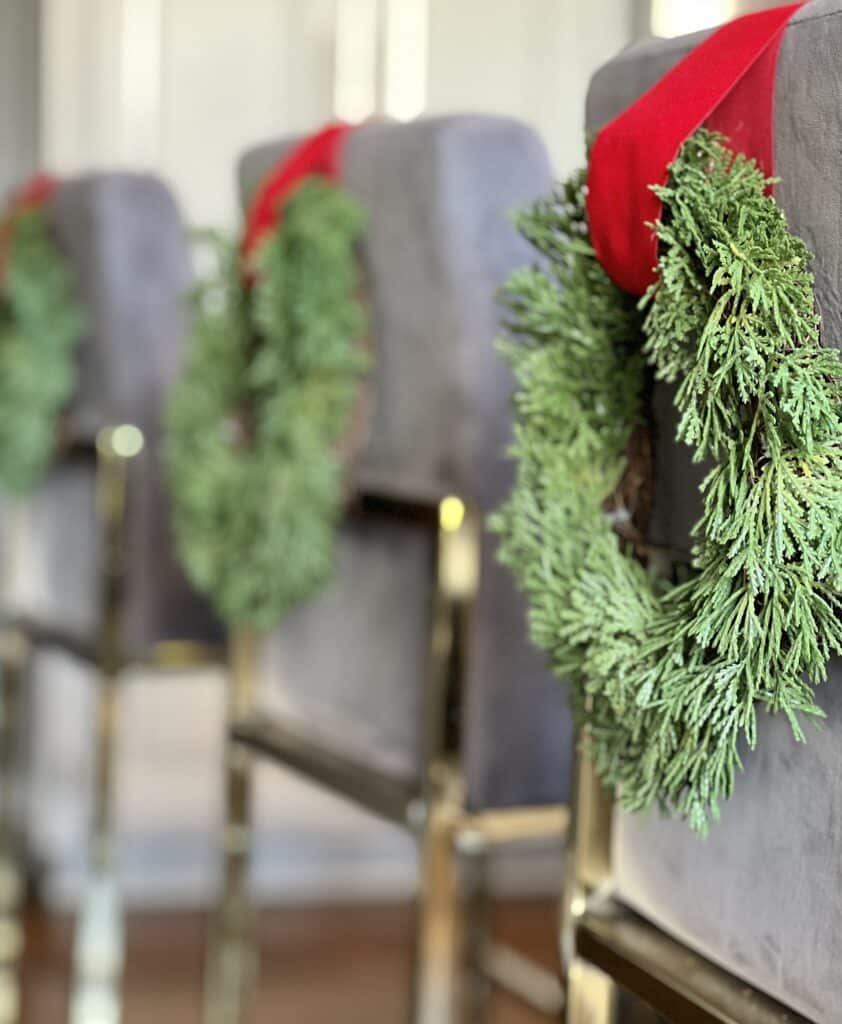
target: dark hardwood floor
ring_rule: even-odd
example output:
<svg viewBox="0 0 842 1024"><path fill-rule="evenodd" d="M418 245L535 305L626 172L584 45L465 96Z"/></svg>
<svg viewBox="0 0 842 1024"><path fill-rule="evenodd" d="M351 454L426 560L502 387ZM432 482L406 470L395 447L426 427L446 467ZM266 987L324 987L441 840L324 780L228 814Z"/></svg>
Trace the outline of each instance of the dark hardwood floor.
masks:
<svg viewBox="0 0 842 1024"><path fill-rule="evenodd" d="M405 1019L409 977L412 912L408 906L271 909L261 914L262 961L260 991L252 1024L401 1024ZM204 945L204 916L199 914L136 914L129 919L124 1024L200 1024L202 958ZM70 948L72 925L68 918L51 918L34 911L27 917L27 950L24 965L23 1024L62 1024L66 1019ZM495 909L494 934L551 967L555 948L556 907L550 901L508 903ZM547 1020L504 994L495 994L490 1024L540 1024Z"/></svg>

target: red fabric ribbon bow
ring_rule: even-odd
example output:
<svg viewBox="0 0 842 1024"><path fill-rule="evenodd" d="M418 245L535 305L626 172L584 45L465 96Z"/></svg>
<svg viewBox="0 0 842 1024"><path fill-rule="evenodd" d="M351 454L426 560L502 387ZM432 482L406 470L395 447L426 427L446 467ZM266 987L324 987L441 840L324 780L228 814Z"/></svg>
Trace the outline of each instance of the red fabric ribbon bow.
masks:
<svg viewBox="0 0 842 1024"><path fill-rule="evenodd" d="M58 188L58 180L46 172L39 172L26 181L11 195L8 205L10 214L29 209L37 208L49 200Z"/></svg>
<svg viewBox="0 0 842 1024"><path fill-rule="evenodd" d="M15 218L21 213L41 207L49 200L58 188L58 180L47 173L40 172L32 176L10 195L5 212L0 223L0 282L4 279L11 244Z"/></svg>
<svg viewBox="0 0 842 1024"><path fill-rule="evenodd" d="M330 125L303 141L288 155L279 162L260 185L248 210L241 249L242 258L247 262L267 233L273 230L280 222L283 205L298 185L308 176L319 175L336 182L341 178L344 143L354 126L338 123Z"/></svg>
<svg viewBox="0 0 842 1024"><path fill-rule="evenodd" d="M719 28L598 134L589 161L587 208L591 238L599 261L617 286L638 296L656 279L657 241L648 224L659 218L662 206L650 186L666 182L668 165L674 160L683 142L702 124L727 136L734 149L756 159L767 176L773 173L774 140L773 131L775 69L783 31L793 14L804 4L796 3L741 17Z"/></svg>

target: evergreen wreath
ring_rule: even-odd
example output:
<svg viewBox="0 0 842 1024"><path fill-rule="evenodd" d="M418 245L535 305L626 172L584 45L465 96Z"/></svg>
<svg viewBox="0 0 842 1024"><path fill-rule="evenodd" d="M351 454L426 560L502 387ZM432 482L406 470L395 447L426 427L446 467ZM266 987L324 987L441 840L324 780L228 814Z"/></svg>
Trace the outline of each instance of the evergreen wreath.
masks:
<svg viewBox="0 0 842 1024"><path fill-rule="evenodd" d="M588 237L582 172L518 218L521 231L543 257L542 265L516 272L507 286L510 338L498 344L516 374L514 454L518 469L513 493L491 522L502 537L500 554L529 598L532 638L547 651L556 674L570 681L575 715L597 774L628 811L640 811L655 803L704 833L733 789L743 740L754 747L758 709L786 714L797 740L804 739L800 717L820 718L812 687L825 679L827 658L842 650L839 591L842 577L842 370L837 350L821 347L808 249L790 231L756 163L732 152L723 138L701 129L684 144L663 187L656 188L665 212L654 228L659 240L658 279L639 303L616 287L597 261ZM694 529L690 577L673 587L640 564L626 540L631 509L622 495L630 469L627 451L639 425L650 374L677 386L678 439L693 448L693 460L716 462L702 484L704 514Z"/></svg>
<svg viewBox="0 0 842 1024"><path fill-rule="evenodd" d="M167 462L173 497L175 538L181 558L193 583L210 597L224 621L270 629L294 605L313 594L331 575L335 533L343 496L343 470L338 448L347 430L367 360L358 343L364 332L355 245L362 229L362 212L348 195L320 177L306 178L288 199L280 225L266 235L245 275L236 247L216 237L216 273L196 290L194 330L184 372L173 391L168 410Z"/></svg>
<svg viewBox="0 0 842 1024"><path fill-rule="evenodd" d="M14 200L0 229L0 413L0 490L19 496L29 494L45 475L56 448L60 415L72 395L76 378L75 353L85 329L85 317L75 294L75 282L66 261L53 240L42 203L48 194L43 179L37 179Z"/></svg>

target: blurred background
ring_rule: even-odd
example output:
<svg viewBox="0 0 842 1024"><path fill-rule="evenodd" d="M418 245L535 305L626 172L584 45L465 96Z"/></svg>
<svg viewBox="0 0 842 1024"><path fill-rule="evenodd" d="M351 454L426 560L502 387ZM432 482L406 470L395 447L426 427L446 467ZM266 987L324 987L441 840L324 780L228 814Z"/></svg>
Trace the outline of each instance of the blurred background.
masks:
<svg viewBox="0 0 842 1024"><path fill-rule="evenodd" d="M2 0L2 128L6 141L0 161L0 186L6 187L39 164L64 174L95 167L129 166L155 169L173 184L189 218L197 223L231 225L236 218L231 166L243 149L258 139L307 128L335 116L355 121L376 114L401 119L453 111L488 111L520 117L539 129L561 174L582 159L580 124L586 85L593 70L633 39L652 34L669 37L713 25L763 4L750 0L496 0L241 0L237 4L215 0Z"/></svg>
<svg viewBox="0 0 842 1024"><path fill-rule="evenodd" d="M356 121L378 116L402 120L454 111L510 114L532 125L546 142L557 174L563 176L583 160L582 120L588 80L597 67L630 43L650 35L672 36L711 26L763 4L730 0L177 0L0 0L0 194L41 167L61 176L111 167L154 171L172 188L189 225L234 229L240 220L233 171L246 147L338 118ZM218 673L202 672L187 686L146 686L140 672L127 677L119 702L121 741L117 771L121 874L130 905L147 910L203 907L213 891L218 868L215 840L221 818L220 776L224 693ZM408 902L415 887L415 848L407 836L360 813L294 776L260 767L256 816L260 824L254 882L263 902L301 905L354 903L364 908ZM62 910L73 906L83 873L92 766L93 695L90 676L56 654L36 675L27 814L48 905ZM498 864L497 887L515 898L547 897L534 918L524 916L522 927L553 956L552 898L560 883L559 850L552 845ZM37 585L39 552L22 531L16 542L4 583L24 591ZM371 909L368 919L376 943L394 943L393 925ZM316 917L296 941L300 953L322 926ZM155 1021L187 1019L160 1011ZM161 944L153 923L147 941Z"/></svg>

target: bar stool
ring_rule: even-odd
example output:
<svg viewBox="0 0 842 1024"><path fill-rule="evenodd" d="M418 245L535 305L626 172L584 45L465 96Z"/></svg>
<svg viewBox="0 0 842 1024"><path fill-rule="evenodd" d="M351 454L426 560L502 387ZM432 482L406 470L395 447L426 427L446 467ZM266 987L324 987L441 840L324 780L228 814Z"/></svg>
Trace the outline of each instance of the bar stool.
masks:
<svg viewBox="0 0 842 1024"><path fill-rule="evenodd" d="M501 117L459 116L403 124L369 123L351 134L344 155L344 184L362 205L368 221L360 255L371 312L375 358L372 431L353 476L354 497L341 532L336 577L322 596L296 611L262 645L242 631L232 637L225 883L209 964L206 1023L243 1021L255 975L255 951L247 892L251 757L267 757L409 830L419 841L420 871L412 1020L428 1024L455 1019L458 954L464 939L473 981L489 973L557 1015L561 998L557 984L490 943L487 932L484 866L489 853L504 843L563 837L566 830L571 728L564 696L527 640L523 605L494 556L495 541L484 533L482 519L508 492L512 468L507 460L512 380L492 347L501 314L494 295L511 270L530 258L508 215L550 189L551 174L544 146L526 125ZM296 139L254 148L240 162L240 181L244 200ZM460 1008L466 1019L483 1019L485 984L466 984ZM457 880L457 854L467 868L468 912L464 919ZM254 687L258 676L268 683L258 695Z"/></svg>
<svg viewBox="0 0 842 1024"><path fill-rule="evenodd" d="M757 751L746 752L745 769L704 842L683 823L650 815L630 816L613 807L586 762L580 763L576 790L575 835L565 943L569 960L569 1024L603 1024L614 1019L619 988L633 993L671 1021L746 1024L829 1024L839 1019L842 1000L842 908L838 875L842 845L839 816L842 787L838 759L842 738L842 666L834 658L817 699L827 715L820 731L811 730L806 744L795 744L787 721L759 716ZM796 13L786 29L777 66L775 128L776 197L791 228L815 254L814 268L824 344L838 346L842 328L839 285L841 184L835 170L842 137L836 73L842 37L842 4L837 0L815 0ZM653 401L657 481L650 532L651 543L689 554L691 527L701 513L699 466L691 466L688 448L675 442L676 418L670 391L657 384ZM593 131L615 116L705 37L701 34L672 40L653 40L630 48L597 72L590 85L586 122Z"/></svg>
<svg viewBox="0 0 842 1024"><path fill-rule="evenodd" d="M72 269L90 328L79 349L75 395L62 421L54 463L39 490L21 503L7 503L7 555L17 562L6 575L3 610L7 679L17 683L42 651L58 651L97 670L95 774L88 877L77 921L70 1019L75 1024L119 1021L123 931L114 852L113 801L116 703L119 679L128 666L141 665L168 671L223 658L224 633L204 601L189 586L171 550L168 503L160 457L163 401L178 370L190 276L186 236L179 214L167 187L149 175L115 173L83 176L61 184L46 210L56 241Z"/></svg>

